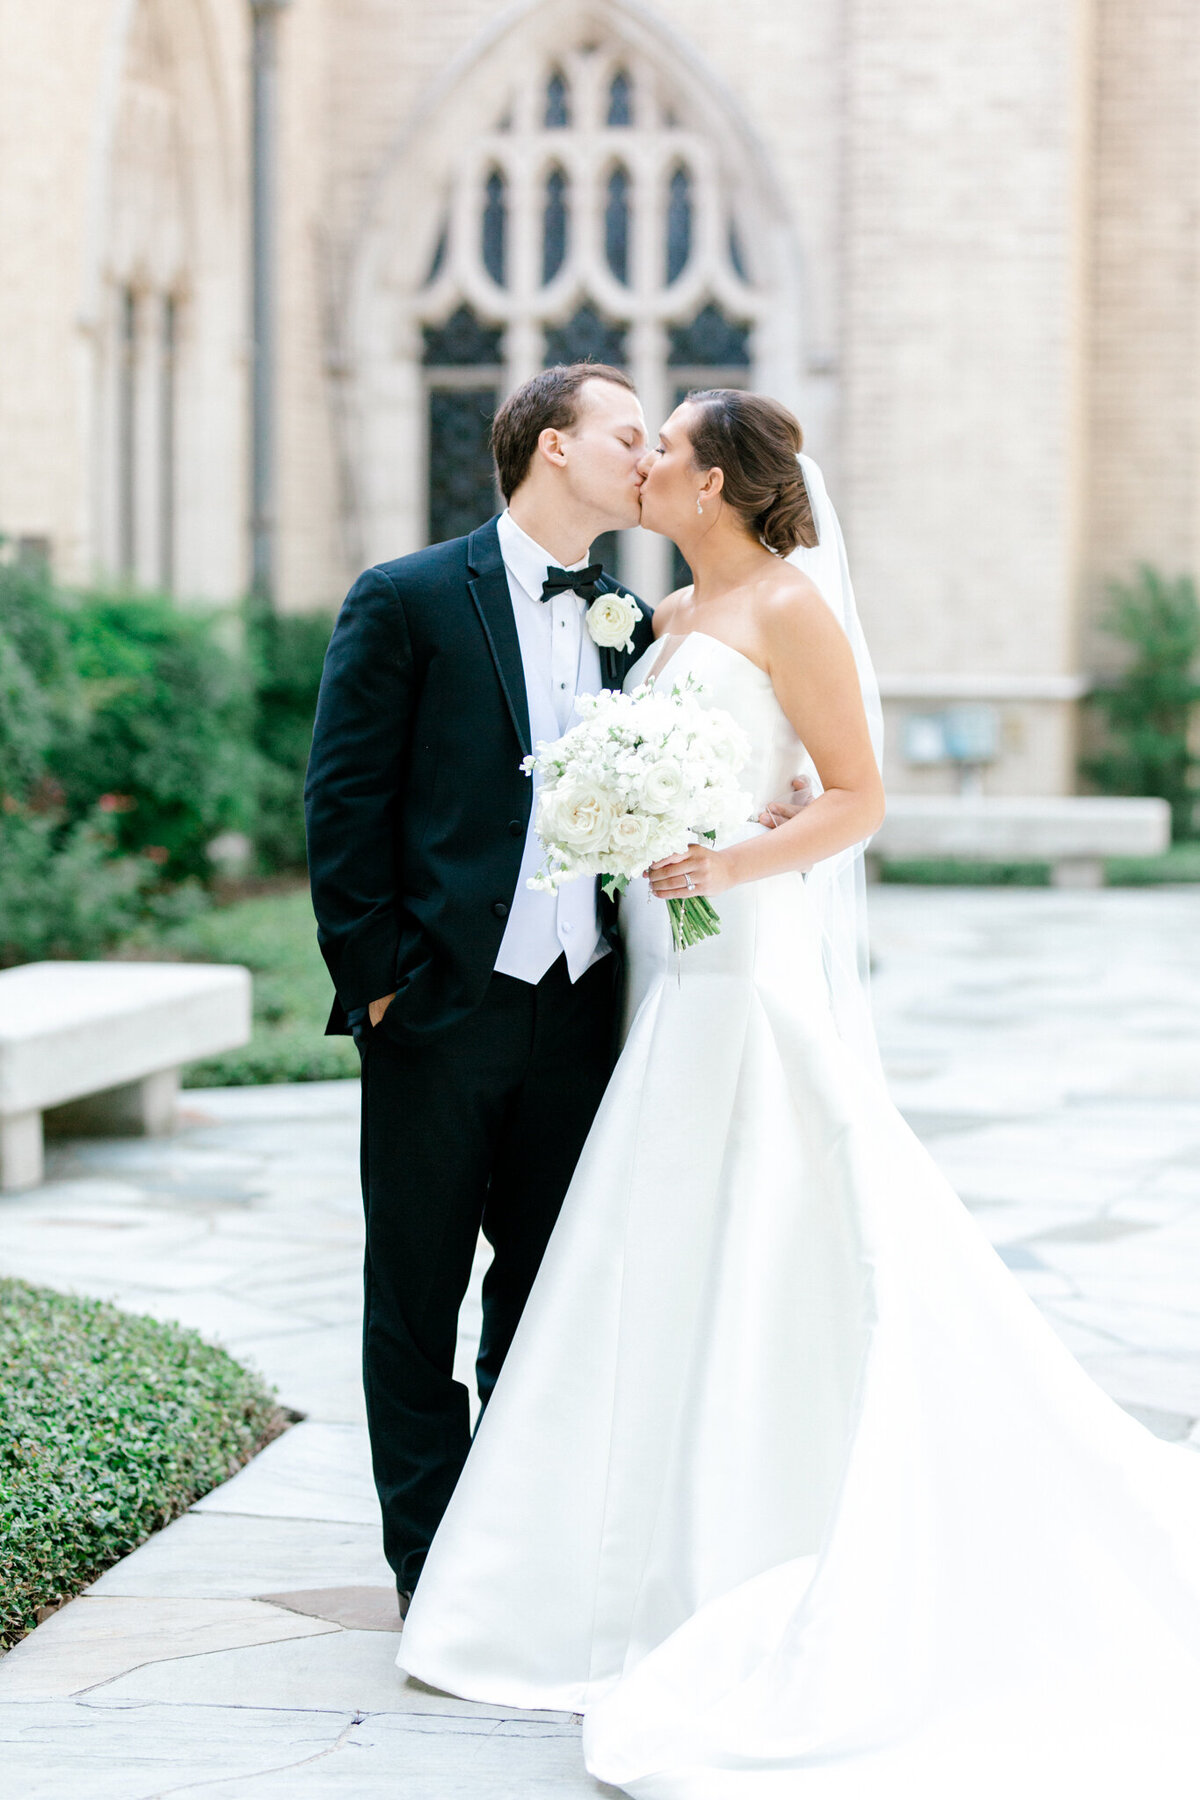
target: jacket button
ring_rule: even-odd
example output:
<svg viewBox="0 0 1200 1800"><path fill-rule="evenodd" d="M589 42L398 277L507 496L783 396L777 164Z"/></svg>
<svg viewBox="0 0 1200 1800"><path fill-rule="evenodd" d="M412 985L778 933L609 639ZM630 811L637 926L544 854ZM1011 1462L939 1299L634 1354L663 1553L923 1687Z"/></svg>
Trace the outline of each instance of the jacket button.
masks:
<svg viewBox="0 0 1200 1800"><path fill-rule="evenodd" d="M492 907L493 914L499 919L503 919L508 916L509 908L507 904L502 901L496 901Z"/></svg>
<svg viewBox="0 0 1200 1800"><path fill-rule="evenodd" d="M509 822L508 828L509 834L515 838L524 836L526 828L524 824L519 820L513 820Z"/></svg>

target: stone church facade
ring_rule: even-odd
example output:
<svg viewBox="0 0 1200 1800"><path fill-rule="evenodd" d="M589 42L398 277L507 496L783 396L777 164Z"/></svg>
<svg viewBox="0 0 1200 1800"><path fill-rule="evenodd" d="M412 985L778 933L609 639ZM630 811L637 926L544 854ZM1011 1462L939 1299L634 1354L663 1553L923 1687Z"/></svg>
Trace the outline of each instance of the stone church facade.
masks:
<svg viewBox="0 0 1200 1800"><path fill-rule="evenodd" d="M333 606L360 566L461 530L493 509L485 425L500 396L546 362L586 354L623 363L636 376L652 427L690 386L758 386L794 406L839 506L888 712L890 781L908 791L950 790L957 778L936 731L982 734L988 792L1060 793L1073 788L1080 698L1112 653L1096 626L1105 582L1145 558L1174 573L1200 563L1200 11L1191 0L661 0L87 0L0 0L0 525L10 554L46 554L64 581L119 580L175 591L183 601L233 599L251 579L252 234L254 14L275 36L272 464L269 534L276 604L291 610ZM651 601L677 578L668 545L638 533L602 549Z"/></svg>

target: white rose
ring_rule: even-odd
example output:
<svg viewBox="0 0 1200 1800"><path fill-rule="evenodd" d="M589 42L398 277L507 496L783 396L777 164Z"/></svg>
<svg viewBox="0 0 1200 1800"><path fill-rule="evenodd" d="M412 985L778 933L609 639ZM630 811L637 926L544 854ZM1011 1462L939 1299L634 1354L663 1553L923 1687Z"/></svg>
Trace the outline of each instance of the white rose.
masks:
<svg viewBox="0 0 1200 1800"><path fill-rule="evenodd" d="M603 593L593 602L586 614L586 622L590 636L597 645L603 648L618 648L628 651L633 649L633 634L640 616L635 602L628 596L617 593Z"/></svg>
<svg viewBox="0 0 1200 1800"><path fill-rule="evenodd" d="M650 823L643 815L627 812L616 819L612 827L611 842L614 853L623 858L644 850L649 840Z"/></svg>
<svg viewBox="0 0 1200 1800"><path fill-rule="evenodd" d="M678 765L670 761L660 761L651 764L644 772L641 784L641 797L643 805L650 811L656 813L666 813L674 807L685 788L684 777Z"/></svg>
<svg viewBox="0 0 1200 1800"><path fill-rule="evenodd" d="M599 849L606 843L615 818L615 809L609 797L599 785L582 779L572 780L568 778L539 797L538 831L543 841L561 845L570 850L582 851Z"/></svg>

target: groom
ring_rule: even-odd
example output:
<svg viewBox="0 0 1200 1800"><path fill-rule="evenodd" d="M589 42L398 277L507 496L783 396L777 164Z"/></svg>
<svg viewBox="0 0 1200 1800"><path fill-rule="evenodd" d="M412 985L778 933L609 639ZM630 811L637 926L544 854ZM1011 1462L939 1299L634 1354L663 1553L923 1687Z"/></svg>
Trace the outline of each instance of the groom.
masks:
<svg viewBox="0 0 1200 1800"><path fill-rule="evenodd" d="M556 897L526 886L542 858L532 825L533 785L518 766L537 740L557 738L571 723L577 695L620 685L627 666L651 641L650 613L586 558L600 533L637 525L645 423L632 383L615 367L580 364L546 370L513 392L496 415L491 441L507 510L469 535L367 570L348 592L325 659L306 788L309 865L319 941L337 992L327 1033L353 1032L362 1054L361 1166L366 1218L363 1376L375 1479L403 1615L470 1445L468 1390L452 1377L459 1316L481 1227L492 1247L476 1373L481 1402L492 1392L612 1066L618 969L611 908L591 882L568 883ZM600 612L627 616L633 650L611 648L614 631Z"/></svg>

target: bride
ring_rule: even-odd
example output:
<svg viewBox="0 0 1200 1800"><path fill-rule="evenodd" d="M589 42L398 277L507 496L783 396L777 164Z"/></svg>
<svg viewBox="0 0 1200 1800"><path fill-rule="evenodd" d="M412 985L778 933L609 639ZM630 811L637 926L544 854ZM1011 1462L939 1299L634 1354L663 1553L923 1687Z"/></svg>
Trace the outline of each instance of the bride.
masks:
<svg viewBox="0 0 1200 1800"><path fill-rule="evenodd" d="M1194 1799L1200 1767L1200 1469L1189 1452L1159 1443L1093 1386L1007 1271L885 1096L856 962L862 841L880 821L876 692L858 626L835 514L790 413L763 397L717 390L692 396L672 416L644 467L643 524L676 539L696 577L655 612L656 640L626 682L696 680L750 735L754 756L743 778L763 807L802 769L819 796L775 830L758 823L657 866L621 902L628 989L623 1051L582 1156L522 1322L413 1600L398 1662L421 1681L477 1701L583 1712L587 1769L643 1800L1059 1800ZM721 934L675 957L663 897L691 891L714 896Z"/></svg>

